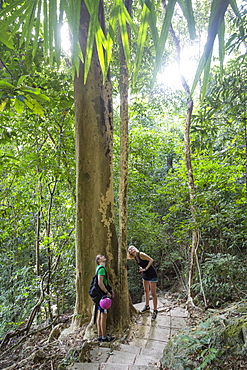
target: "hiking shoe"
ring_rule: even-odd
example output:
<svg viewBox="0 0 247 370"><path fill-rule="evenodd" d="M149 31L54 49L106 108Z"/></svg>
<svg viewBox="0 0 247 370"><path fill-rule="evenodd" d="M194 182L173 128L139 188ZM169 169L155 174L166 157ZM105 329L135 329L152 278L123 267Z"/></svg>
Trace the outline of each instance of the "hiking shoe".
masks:
<svg viewBox="0 0 247 370"><path fill-rule="evenodd" d="M158 312L158 310L154 310L152 315L151 320L155 320L157 316Z"/></svg>
<svg viewBox="0 0 247 370"><path fill-rule="evenodd" d="M110 342L114 340L115 338L116 337L111 337L111 336L107 334L104 338L103 336L101 342Z"/></svg>
<svg viewBox="0 0 247 370"><path fill-rule="evenodd" d="M100 342L102 341L102 336L98 336L97 340Z"/></svg>
<svg viewBox="0 0 247 370"><path fill-rule="evenodd" d="M139 312L143 313L149 311L150 311L150 306L148 305L149 306L145 305L144 308Z"/></svg>

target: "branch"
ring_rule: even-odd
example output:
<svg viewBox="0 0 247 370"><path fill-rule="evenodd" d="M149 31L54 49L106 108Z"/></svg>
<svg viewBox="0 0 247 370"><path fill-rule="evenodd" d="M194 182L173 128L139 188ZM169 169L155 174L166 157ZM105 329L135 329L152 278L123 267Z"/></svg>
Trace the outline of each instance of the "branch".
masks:
<svg viewBox="0 0 247 370"><path fill-rule="evenodd" d="M40 291L41 293L38 301L32 310L27 323L25 327L21 329L18 329L14 331L6 333L6 334L1 343L0 348L1 349L8 340L25 332L26 332L26 336L22 338L17 344L18 345L20 344L23 339L24 338L25 339L28 334L35 317L45 297L45 292L48 286L44 287L44 281L49 272L50 271L46 271L43 276L40 282ZM56 270L60 260L62 254L58 254L57 258L52 267L52 276ZM69 236L71 235L74 229L71 229L68 235ZM64 246L67 242L69 240L64 240L63 245ZM50 325L45 328L47 328L54 323L57 319L57 316L56 319ZM29 335L35 334L38 331L34 331ZM40 331L39 329L38 332Z"/></svg>
<svg viewBox="0 0 247 370"><path fill-rule="evenodd" d="M44 280L47 274L48 274L48 270L43 276L40 283L40 288L41 294L38 301L34 307L33 308L28 320L27 324L24 328L15 330L15 331L10 332L6 333L6 334L1 343L0 348L1 349L5 343L7 341L11 338L12 338L25 332L28 334L29 331L37 312L41 305L44 299L44 293L45 289L43 287Z"/></svg>
<svg viewBox="0 0 247 370"><path fill-rule="evenodd" d="M20 345L26 338L31 336L32 335L36 335L34 334L40 333L48 329L54 325L58 318L58 316L57 315L53 322L48 325L47 326L40 329L35 330L30 333L29 333L24 336L16 343L12 346L10 347L0 355L0 358L4 357L7 353ZM28 359L30 357L29 355Z"/></svg>

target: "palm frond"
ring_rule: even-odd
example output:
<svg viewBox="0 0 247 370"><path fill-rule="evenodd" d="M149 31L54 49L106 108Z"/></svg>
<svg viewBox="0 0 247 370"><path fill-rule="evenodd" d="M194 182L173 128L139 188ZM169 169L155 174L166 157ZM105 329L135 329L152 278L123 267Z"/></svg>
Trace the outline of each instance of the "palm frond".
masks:
<svg viewBox="0 0 247 370"><path fill-rule="evenodd" d="M219 50L220 68L220 73L221 79L223 76L223 68L225 56L225 25L224 18L219 28L218 34L219 46Z"/></svg>
<svg viewBox="0 0 247 370"><path fill-rule="evenodd" d="M144 3L142 11L142 15L137 43L136 63L135 64L133 78L133 84L137 83L136 82L137 77L143 55L144 47L146 42L147 32L150 10L146 5L145 3Z"/></svg>
<svg viewBox="0 0 247 370"><path fill-rule="evenodd" d="M191 0L178 0L178 2L183 12L184 16L187 21L189 33L192 40L195 39L196 35L195 21L193 9Z"/></svg>
<svg viewBox="0 0 247 370"><path fill-rule="evenodd" d="M170 0L167 5L165 11L165 15L159 39L157 46L154 73L154 78L156 77L158 70L160 67L167 39L171 22L172 17L174 12L174 8L177 1L178 0Z"/></svg>
<svg viewBox="0 0 247 370"><path fill-rule="evenodd" d="M208 28L208 35L203 54L200 60L194 79L191 90L191 94L193 94L202 73L207 63L211 63L212 52L216 36L219 32L222 23L224 18L225 13L230 2L230 0L213 0L211 7L209 23ZM204 78L202 89L205 91L206 89L207 78ZM205 69L204 75L209 70ZM222 35L220 39L222 42Z"/></svg>

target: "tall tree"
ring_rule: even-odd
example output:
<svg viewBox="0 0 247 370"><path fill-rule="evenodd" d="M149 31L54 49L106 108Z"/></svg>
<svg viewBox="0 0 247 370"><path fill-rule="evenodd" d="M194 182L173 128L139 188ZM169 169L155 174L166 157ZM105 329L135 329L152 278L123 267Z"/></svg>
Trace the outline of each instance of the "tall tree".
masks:
<svg viewBox="0 0 247 370"><path fill-rule="evenodd" d="M113 190L112 157L113 119L111 82L109 72L104 83L99 60L95 46L93 47L91 63L86 84L83 83L85 71L84 64L80 63L79 75L74 80L76 126L76 146L77 176L76 180L77 191L76 260L77 271L76 276L76 283L77 295L75 311L75 320L80 325L82 321L82 315L91 316L91 307L89 300L88 289L95 265L93 257L100 253L107 255L107 264L112 286L117 287L117 269L118 257L117 238L114 220L114 212L113 207L114 203ZM89 30L90 16L84 1L81 2L81 12L79 38L81 48L84 58L86 51L86 42ZM101 2L98 15L101 26L104 30L104 14L103 3ZM111 311L118 310L116 302Z"/></svg>
<svg viewBox="0 0 247 370"><path fill-rule="evenodd" d="M119 86L120 96L120 165L119 198L119 248L118 271L119 284L124 291L128 291L127 270L123 268L123 261L126 261L127 257L127 244L128 238L127 233L128 211L127 207L128 203L127 199L128 189L128 146L129 138L128 134L129 124L129 107L128 103L129 93L129 73L124 52L123 43L120 31L119 34L120 76ZM124 327L126 322L128 322L130 313L129 300L126 300L126 305L121 305L120 320L120 326ZM132 0L125 0L125 7L131 15L132 5ZM130 42L130 29L128 25L128 39Z"/></svg>
<svg viewBox="0 0 247 370"><path fill-rule="evenodd" d="M90 279L94 269L93 258L97 252L107 253L109 264L110 276L119 293L116 297L112 312L116 311L120 303L120 286L117 286L117 237L115 227L113 211L112 170L112 101L111 86L109 76L109 67L116 26L119 21L127 67L131 71L129 43L126 30L127 22L136 32L136 28L122 0L110 1L111 11L109 18L109 32L105 33L104 10L104 0L77 0L73 1L41 0L32 1L24 0L17 0L13 2L5 1L1 11L0 40L9 47L13 49L12 34L16 29L22 28L22 34L20 40L21 45L28 46L31 38L33 45L33 56L37 51L40 34L39 30L42 23L44 38L44 48L51 60L59 60L59 55L61 51L61 39L60 30L65 13L71 30L73 51L72 58L76 76L74 81L76 117L77 182L77 233L76 237L77 275L77 292L75 324L80 325L82 321L82 316L89 317L89 298L87 291ZM176 3L180 4L188 23L190 33L193 38L195 34L194 20L191 0L183 1L172 0L168 2L160 33L156 18L159 2L152 0L139 2L141 7L139 30L137 40L137 53L135 73L136 78L143 53L149 23L157 57L157 67L162 59L170 24ZM212 11L209 24L213 31L213 37L209 37L206 49L196 75L193 90L204 68L208 66L215 37L218 31L218 19L221 21L229 4L236 10L236 0L213 0ZM121 292L122 299L126 299L127 292ZM121 259L122 267L125 268L125 261Z"/></svg>

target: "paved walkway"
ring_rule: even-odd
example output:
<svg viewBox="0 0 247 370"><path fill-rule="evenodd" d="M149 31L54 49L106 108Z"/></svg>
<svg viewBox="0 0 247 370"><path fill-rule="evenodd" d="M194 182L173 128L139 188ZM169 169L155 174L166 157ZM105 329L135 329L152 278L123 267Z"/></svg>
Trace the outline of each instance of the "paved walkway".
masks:
<svg viewBox="0 0 247 370"><path fill-rule="evenodd" d="M154 370L160 368L160 360L162 356L164 347L170 338L186 325L188 314L186 310L180 307L168 308L171 303L161 297L158 301L158 315L156 321L151 321L151 317L150 313L140 314L137 319L134 332L132 332L127 344L121 344L116 348L113 341L105 347L106 343L102 345L98 344L91 350L90 355L91 363L75 363L68 369L75 370ZM135 305L137 310L142 309L144 304L140 303ZM152 313L152 301L150 301L151 311Z"/></svg>

